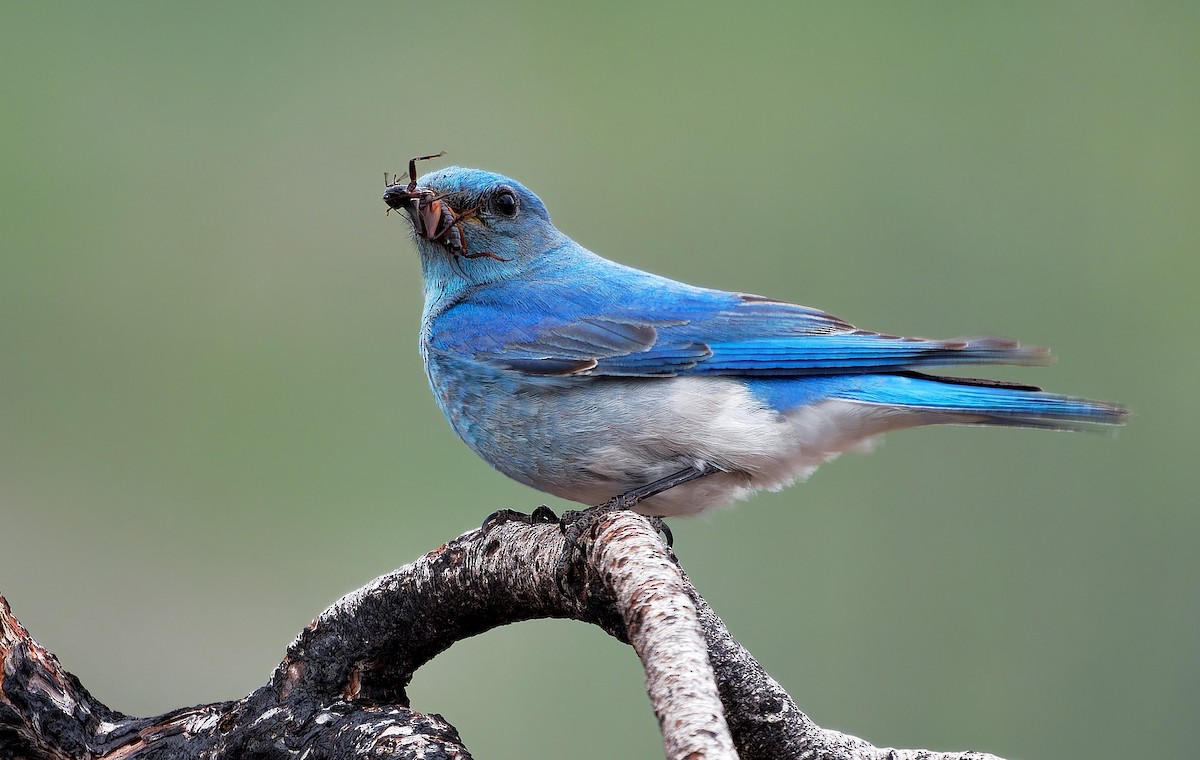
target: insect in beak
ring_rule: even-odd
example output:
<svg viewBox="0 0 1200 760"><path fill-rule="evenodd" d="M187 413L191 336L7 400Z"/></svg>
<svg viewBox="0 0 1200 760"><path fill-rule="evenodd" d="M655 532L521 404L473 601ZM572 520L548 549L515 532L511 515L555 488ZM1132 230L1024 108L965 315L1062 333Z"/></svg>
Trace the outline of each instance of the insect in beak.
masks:
<svg viewBox="0 0 1200 760"><path fill-rule="evenodd" d="M402 185L398 174L390 180L385 172L385 192L383 196L383 200L390 210L408 210L415 222L423 205L435 200L434 192L426 188L419 188L417 184L416 167L417 161L434 159L445 155L445 150L437 154L414 157L408 162L408 173L409 181L407 185Z"/></svg>
<svg viewBox="0 0 1200 760"><path fill-rule="evenodd" d="M390 210L402 210L408 213L417 234L429 241L442 244L451 256L470 259L487 258L503 262L509 260L490 252L468 252L462 228L462 222L480 210L477 206L459 213L431 189L417 185L416 162L445 156L443 151L437 154L414 157L408 163L408 185L402 185L398 176L389 179L385 172L385 190L383 200Z"/></svg>

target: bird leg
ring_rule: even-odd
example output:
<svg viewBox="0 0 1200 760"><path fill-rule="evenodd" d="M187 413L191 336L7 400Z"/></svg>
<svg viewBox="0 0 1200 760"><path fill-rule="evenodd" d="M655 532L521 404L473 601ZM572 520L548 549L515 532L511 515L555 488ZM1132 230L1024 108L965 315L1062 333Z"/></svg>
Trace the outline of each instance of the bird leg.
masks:
<svg viewBox="0 0 1200 760"><path fill-rule="evenodd" d="M640 502L664 492L672 488L718 471L717 467L706 462L698 466L694 465L653 482L633 489L593 508L598 511L602 512L633 508Z"/></svg>
<svg viewBox="0 0 1200 760"><path fill-rule="evenodd" d="M630 490L604 503L585 510L571 510L563 513L559 525L567 545L559 561L560 579L565 578L565 572L574 553L582 551L581 540L584 535L592 531L602 515L612 511L631 509L641 502L675 487L719 471L714 465L705 462L698 466L694 465L650 483ZM663 534L669 547L673 544L673 535L661 516L647 516L655 530Z"/></svg>

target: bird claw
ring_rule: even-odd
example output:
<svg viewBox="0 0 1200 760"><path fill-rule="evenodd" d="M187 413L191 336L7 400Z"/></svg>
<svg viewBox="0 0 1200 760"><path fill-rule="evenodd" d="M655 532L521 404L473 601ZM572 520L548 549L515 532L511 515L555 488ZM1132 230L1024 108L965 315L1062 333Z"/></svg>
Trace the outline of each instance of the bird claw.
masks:
<svg viewBox="0 0 1200 760"><path fill-rule="evenodd" d="M583 536L595 529L600 516L607 511L603 505L585 510L566 510L559 520L559 527L564 540L564 546L557 562L555 576L560 593L565 595L569 593L568 586L574 575L575 559L584 555Z"/></svg>
<svg viewBox="0 0 1200 760"><path fill-rule="evenodd" d="M570 579L574 559L585 554L584 537L594 533L602 516L611 512L629 510L623 495L602 504L583 510L571 510L564 512L558 522L565 544L564 548L558 559L556 576L560 591L566 593L566 584ZM656 533L662 534L668 547L673 546L673 533L662 518L658 516L645 516Z"/></svg>
<svg viewBox="0 0 1200 760"><path fill-rule="evenodd" d="M500 509L488 515L480 527L485 536L497 527L509 522L519 522L530 525L555 523L560 521L558 517L547 505L540 505L529 514L511 509Z"/></svg>
<svg viewBox="0 0 1200 760"><path fill-rule="evenodd" d="M670 528L666 523L663 517L659 516L647 516L653 529L658 533L662 534L667 547L672 548L674 539L673 534Z"/></svg>

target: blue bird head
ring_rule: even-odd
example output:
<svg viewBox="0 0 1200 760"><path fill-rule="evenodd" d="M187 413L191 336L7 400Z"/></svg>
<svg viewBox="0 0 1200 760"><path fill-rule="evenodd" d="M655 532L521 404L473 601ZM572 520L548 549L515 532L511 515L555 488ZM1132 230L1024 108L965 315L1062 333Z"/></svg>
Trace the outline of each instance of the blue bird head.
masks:
<svg viewBox="0 0 1200 760"><path fill-rule="evenodd" d="M432 288L444 295L472 286L519 276L540 263L548 253L570 242L553 226L543 202L520 183L501 175L476 169L449 167L425 175L406 185L390 185L384 195L384 202L391 208L406 213L413 226L413 234L420 254L427 293Z"/></svg>

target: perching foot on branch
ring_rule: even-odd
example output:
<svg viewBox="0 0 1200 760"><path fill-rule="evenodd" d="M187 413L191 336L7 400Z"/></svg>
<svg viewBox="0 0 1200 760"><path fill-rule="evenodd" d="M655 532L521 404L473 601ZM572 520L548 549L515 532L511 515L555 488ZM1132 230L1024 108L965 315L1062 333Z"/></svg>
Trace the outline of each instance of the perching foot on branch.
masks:
<svg viewBox="0 0 1200 760"><path fill-rule="evenodd" d="M608 512L634 509L639 503L673 488L718 471L716 467L707 463L699 463L685 468L658 480L631 490L586 510L570 510L565 512L558 523L568 546L572 552L582 551L581 541L593 532L600 518ZM648 519L656 532L662 533L668 547L673 545L673 534L662 517L649 515ZM559 564L565 565L570 559L565 553ZM562 568L564 577L566 568Z"/></svg>
<svg viewBox="0 0 1200 760"><path fill-rule="evenodd" d="M516 510L505 508L493 512L484 519L481 528L484 534L490 533L494 528L505 523L515 521L532 525L542 523L547 524L560 522L558 517L547 505L540 505L530 513L524 513Z"/></svg>

